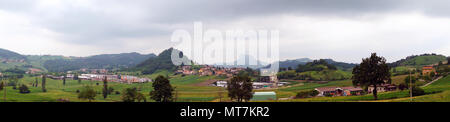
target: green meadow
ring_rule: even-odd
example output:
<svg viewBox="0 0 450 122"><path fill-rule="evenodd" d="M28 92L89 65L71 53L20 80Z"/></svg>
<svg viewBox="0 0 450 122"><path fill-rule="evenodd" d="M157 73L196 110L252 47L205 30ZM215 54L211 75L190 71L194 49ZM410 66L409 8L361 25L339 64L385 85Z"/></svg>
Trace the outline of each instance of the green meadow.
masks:
<svg viewBox="0 0 450 122"><path fill-rule="evenodd" d="M18 84L26 84L32 93L25 94L19 93L19 89L13 89L11 85L6 87L6 102L58 102L59 99L69 100L71 102L89 102L85 100L78 99L78 95L77 90L82 90L86 86L92 86L97 93L96 98L93 102L121 102L121 94L117 94L114 92L104 99L101 93L103 86L103 82L99 81L83 81L80 83L75 80L67 80L65 85L62 84L62 80L54 80L47 78L46 87L48 91L46 92L42 92L41 84L42 79L38 77L39 87L32 87L32 85L35 81L35 77L25 76L24 78L20 79ZM225 88L211 86L199 85L197 84L213 79L221 79L214 76L201 76L191 75L187 76L175 75L171 75L169 80L175 89L174 96L177 102L206 102L217 101L221 98L222 101L229 101L229 99ZM324 83L290 81L291 85L281 87L277 89L259 89L254 91L275 91L277 94L277 98L288 98L295 95L299 92L307 90L311 90L318 87L335 86L352 86L351 80L341 80L339 81L331 81ZM430 85L422 88L426 91L426 95L413 97L412 100L418 102L428 102L433 101L437 102L441 101L446 102L450 101L450 75L437 81ZM358 96L321 97L299 99L281 100L267 101L261 101L264 102L337 102L374 101L371 93L366 95ZM129 88L136 87L139 92L143 93L149 102L152 102L148 94L153 90L152 83L145 83L125 84L112 82L108 82L108 86L121 93L124 89ZM410 102L409 93L408 89L403 91L398 91L379 93L379 102ZM396 76L392 78L394 83L402 83L405 76ZM4 103L4 89L0 93L0 101ZM145 76L149 78L154 76ZM161 75L166 73L160 73Z"/></svg>

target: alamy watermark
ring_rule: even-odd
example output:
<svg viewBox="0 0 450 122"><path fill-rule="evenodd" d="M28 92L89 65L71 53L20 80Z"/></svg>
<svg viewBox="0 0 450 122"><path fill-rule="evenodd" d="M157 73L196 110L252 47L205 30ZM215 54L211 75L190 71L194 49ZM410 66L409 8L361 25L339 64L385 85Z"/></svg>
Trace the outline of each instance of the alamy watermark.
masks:
<svg viewBox="0 0 450 122"><path fill-rule="evenodd" d="M172 61L174 65L191 65L191 58L195 63L202 64L224 65L231 66L229 65L240 66L264 66L259 68L260 70L261 76L271 76L277 74L279 67L279 30L228 30L222 31L215 29L204 29L202 22L194 22L194 31L192 35L189 31L180 29L173 32L171 39L172 42L179 43L173 48L178 49L172 51ZM183 53L183 57L180 56L180 49ZM243 59L242 57L247 57ZM267 64L262 64L263 62Z"/></svg>

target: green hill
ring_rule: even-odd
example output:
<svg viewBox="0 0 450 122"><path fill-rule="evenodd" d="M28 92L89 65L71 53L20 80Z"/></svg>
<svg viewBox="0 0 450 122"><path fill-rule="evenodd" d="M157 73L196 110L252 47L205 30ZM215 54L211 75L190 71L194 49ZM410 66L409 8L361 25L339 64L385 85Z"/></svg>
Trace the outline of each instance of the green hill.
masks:
<svg viewBox="0 0 450 122"><path fill-rule="evenodd" d="M1 49L0 47L0 59L12 59L19 60L24 59L25 61L26 57L15 52L10 51L5 49Z"/></svg>
<svg viewBox="0 0 450 122"><path fill-rule="evenodd" d="M150 58L137 65L137 66L131 69L131 70L136 71L140 71L144 74L151 74L158 70L163 70L174 71L176 68L176 64L175 66L172 62L171 56L172 52L174 49L172 48L165 50L162 52L156 57Z"/></svg>
<svg viewBox="0 0 450 122"><path fill-rule="evenodd" d="M27 58L26 57L15 52L3 49L0 49L0 70L3 70L16 68L24 70L32 67L28 62Z"/></svg>
<svg viewBox="0 0 450 122"><path fill-rule="evenodd" d="M137 53L106 54L98 55L87 57L69 57L49 55L22 55L18 53L4 49L0 49L0 72L9 69L18 69L26 71L31 68L38 69L45 72L49 71L52 72L63 72L71 70L77 70L82 68L99 69L116 69L133 67L145 60L151 57L157 57L153 54L144 55Z"/></svg>
<svg viewBox="0 0 450 122"><path fill-rule="evenodd" d="M278 77L281 79L286 79L303 80L307 80L320 81L324 80L328 81L333 80L340 80L347 79L351 78L351 72L338 69L337 67L328 63L327 60L322 59L320 60L316 60L312 62L307 63L304 65L299 65L295 71L294 70L284 71L278 73Z"/></svg>
<svg viewBox="0 0 450 122"><path fill-rule="evenodd" d="M43 65L48 71L53 72L63 72L73 70L78 70L83 68L94 69L110 69L110 70L123 68L127 68L135 66L143 61L147 59L155 56L154 54L144 55L137 53L122 53L120 54L108 54L98 55L87 57L75 57L63 59L50 60L44 61Z"/></svg>
<svg viewBox="0 0 450 122"><path fill-rule="evenodd" d="M392 67L405 66L421 66L435 64L439 63L440 61L445 62L447 59L447 57L443 55L429 54L423 54L421 55L417 55L409 56L404 59L401 59L401 60L388 64Z"/></svg>

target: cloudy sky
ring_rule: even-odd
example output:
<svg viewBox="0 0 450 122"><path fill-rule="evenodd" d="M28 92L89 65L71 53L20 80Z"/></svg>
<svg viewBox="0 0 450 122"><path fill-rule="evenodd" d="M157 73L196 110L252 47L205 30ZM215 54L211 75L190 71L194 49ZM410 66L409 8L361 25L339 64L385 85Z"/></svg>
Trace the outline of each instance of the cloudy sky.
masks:
<svg viewBox="0 0 450 122"><path fill-rule="evenodd" d="M385 57L391 62L413 54L434 53L450 55L450 3L446 0L220 0L99 0L0 0L0 48L11 50L23 54L47 54L71 56L86 56L98 54L131 52L148 53L157 53L177 44L170 42L171 34L177 29L183 29L192 30L194 21L201 21L206 29L272 29L280 31L280 56L282 60L306 57L315 59L322 58L331 58L339 61L352 62L360 62L361 58L369 56L371 52L376 52Z"/></svg>

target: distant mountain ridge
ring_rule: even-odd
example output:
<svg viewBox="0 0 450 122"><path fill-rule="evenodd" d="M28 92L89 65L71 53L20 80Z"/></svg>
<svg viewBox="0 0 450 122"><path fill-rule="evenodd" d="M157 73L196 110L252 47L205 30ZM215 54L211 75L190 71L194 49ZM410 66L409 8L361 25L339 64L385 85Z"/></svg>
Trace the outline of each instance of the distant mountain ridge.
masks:
<svg viewBox="0 0 450 122"><path fill-rule="evenodd" d="M307 58L299 58L301 59L290 60L280 61L279 64L280 68L288 68L290 67L294 69L300 64L304 65L305 64L309 62L311 62L314 60Z"/></svg>
<svg viewBox="0 0 450 122"><path fill-rule="evenodd" d="M26 57L22 55L21 55L18 53L4 49L1 49L0 47L0 59L18 59L16 60L24 59L25 61Z"/></svg>
<svg viewBox="0 0 450 122"><path fill-rule="evenodd" d="M66 59L49 60L44 63L43 65L48 71L53 72L62 72L74 70L78 70L83 68L92 69L111 69L109 70L116 69L127 68L132 67L151 57L155 57L157 55L152 54L144 55L134 52L132 53L110 54L95 55L93 56L76 58Z"/></svg>
<svg viewBox="0 0 450 122"><path fill-rule="evenodd" d="M134 66L151 57L155 57L157 55L151 54L144 55L135 52L131 53L111 54L105 54L97 55L86 57L68 57L52 55L22 55L18 53L4 49L0 49L0 70L4 70L14 68L18 68L23 70L27 70L30 68L39 69L43 71L58 72L63 72L71 70L77 70L83 68L106 68L113 69L133 67Z"/></svg>
<svg viewBox="0 0 450 122"><path fill-rule="evenodd" d="M280 68L287 68L292 67L290 68L295 69L299 66L297 65L304 65L310 62L311 62L315 61L309 58L301 58L299 59L292 60L280 61L279 64ZM324 59L326 62L337 67L338 69L343 70L347 70L347 71L352 69L353 67L357 65L357 64L341 62L338 62L331 59Z"/></svg>

